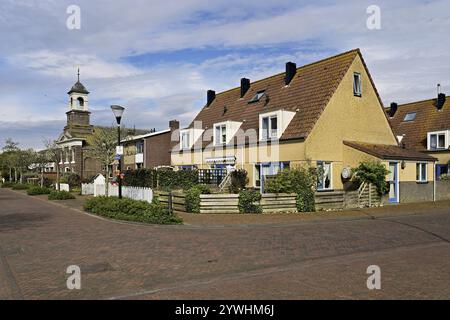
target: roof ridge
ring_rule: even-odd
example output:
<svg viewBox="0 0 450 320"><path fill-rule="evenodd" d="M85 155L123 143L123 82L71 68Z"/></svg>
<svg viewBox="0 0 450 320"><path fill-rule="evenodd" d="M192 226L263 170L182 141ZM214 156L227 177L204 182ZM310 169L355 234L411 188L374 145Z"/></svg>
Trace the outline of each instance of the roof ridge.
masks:
<svg viewBox="0 0 450 320"><path fill-rule="evenodd" d="M402 104L398 104L398 108L399 107L405 106L418 103L426 102L430 101L430 102L435 100L438 98L429 98L431 99L427 99L415 101ZM450 98L450 96L447 96L446 94L446 98Z"/></svg>
<svg viewBox="0 0 450 320"><path fill-rule="evenodd" d="M299 71L301 69L314 65L325 62L326 61L340 57L354 52L360 54L360 48L356 48L351 50L337 54L333 56L327 57L320 60L316 61L300 66L296 68L296 71ZM285 71L267 77L265 78L259 79L252 82L251 83L252 85L261 82L281 75L286 73ZM239 86L217 93L216 96L231 92L231 91L236 90L240 90L240 86Z"/></svg>

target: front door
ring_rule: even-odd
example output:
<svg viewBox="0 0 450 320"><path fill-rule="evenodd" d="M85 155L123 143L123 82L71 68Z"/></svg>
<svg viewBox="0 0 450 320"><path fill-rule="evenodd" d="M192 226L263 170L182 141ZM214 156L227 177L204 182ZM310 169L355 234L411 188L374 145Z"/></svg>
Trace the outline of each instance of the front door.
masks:
<svg viewBox="0 0 450 320"><path fill-rule="evenodd" d="M389 165L389 172L390 170L389 177L389 182L390 186L389 193L389 202L392 203L397 203L399 202L398 195L399 188L398 177L398 163L396 162L390 162Z"/></svg>

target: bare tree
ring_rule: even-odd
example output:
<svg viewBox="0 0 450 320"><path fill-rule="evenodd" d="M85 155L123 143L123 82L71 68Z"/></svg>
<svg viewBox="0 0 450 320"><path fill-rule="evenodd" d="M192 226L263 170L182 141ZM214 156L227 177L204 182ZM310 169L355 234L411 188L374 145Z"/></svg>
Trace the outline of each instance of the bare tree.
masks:
<svg viewBox="0 0 450 320"><path fill-rule="evenodd" d="M56 143L56 141L49 139L44 140L44 142L46 148L45 152L48 160L55 163L56 175L56 190L60 191L60 171L59 162L60 164L62 154L61 153L61 149Z"/></svg>
<svg viewBox="0 0 450 320"><path fill-rule="evenodd" d="M89 149L87 152L90 157L97 159L100 163L105 169L105 175L106 183L105 192L108 196L109 184L109 179L110 171L109 167L113 162L116 154L117 138L117 129L114 127L96 127L91 140L91 144Z"/></svg>

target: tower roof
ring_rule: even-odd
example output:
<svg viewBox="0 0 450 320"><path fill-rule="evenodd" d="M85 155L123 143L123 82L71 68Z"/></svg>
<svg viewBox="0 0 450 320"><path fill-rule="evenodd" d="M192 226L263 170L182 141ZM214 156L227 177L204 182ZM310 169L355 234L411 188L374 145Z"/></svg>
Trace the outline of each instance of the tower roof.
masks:
<svg viewBox="0 0 450 320"><path fill-rule="evenodd" d="M77 81L72 87L68 93L68 94L75 93L89 94L89 92L85 87L80 81L80 71L78 67L78 79Z"/></svg>

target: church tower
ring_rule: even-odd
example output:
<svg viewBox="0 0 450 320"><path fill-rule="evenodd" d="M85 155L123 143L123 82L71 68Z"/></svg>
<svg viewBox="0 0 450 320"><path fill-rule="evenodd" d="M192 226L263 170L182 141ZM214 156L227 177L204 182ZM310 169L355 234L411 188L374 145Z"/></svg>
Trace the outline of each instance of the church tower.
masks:
<svg viewBox="0 0 450 320"><path fill-rule="evenodd" d="M69 97L69 110L70 111L66 112L67 116L67 124L65 130L78 133L92 133L92 127L90 124L90 113L88 107L88 97L89 93L85 87L80 81L80 72L78 68L78 80L72 87L68 93Z"/></svg>

